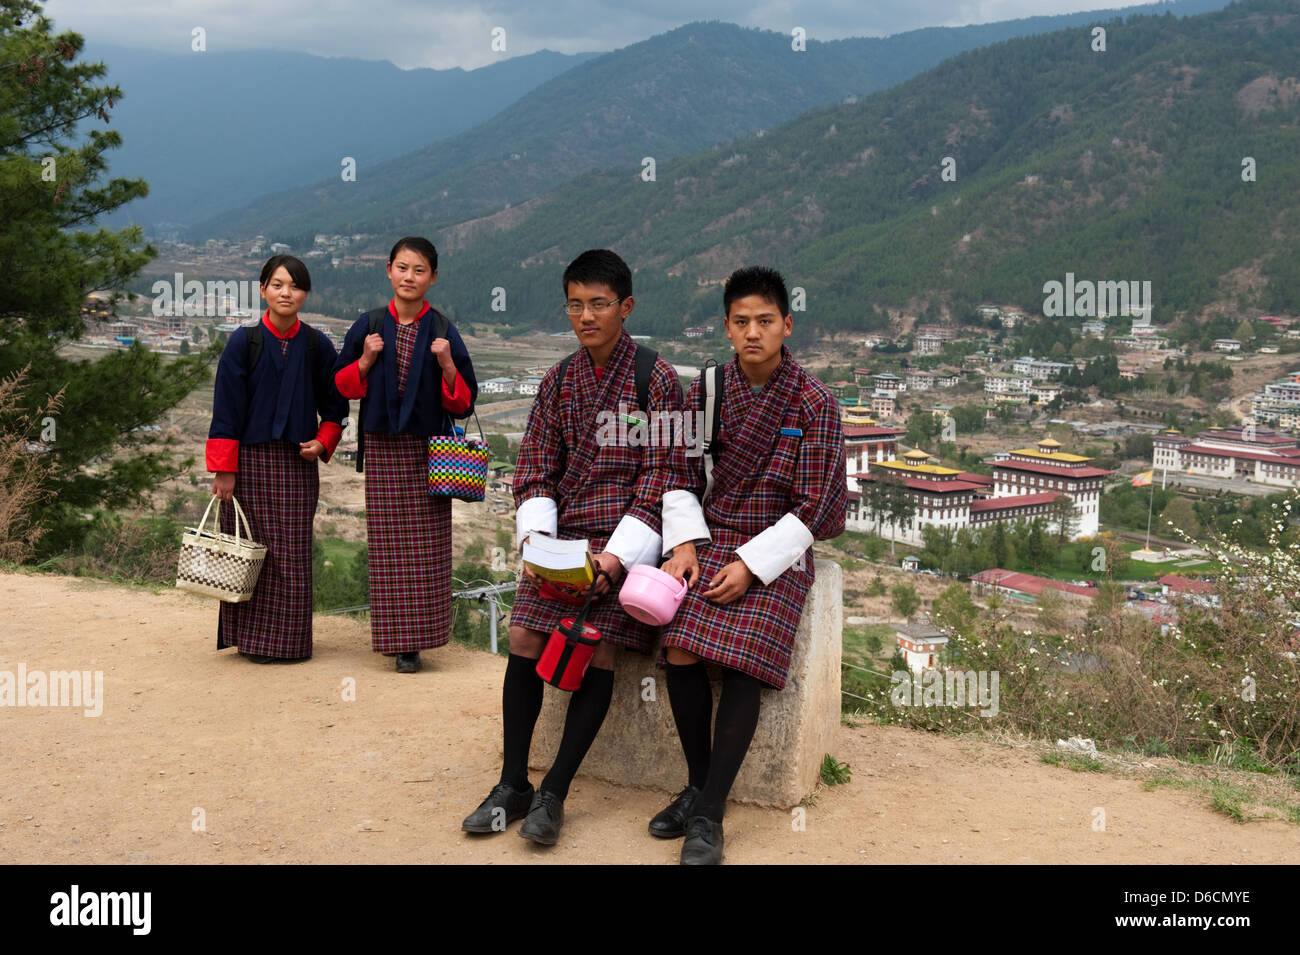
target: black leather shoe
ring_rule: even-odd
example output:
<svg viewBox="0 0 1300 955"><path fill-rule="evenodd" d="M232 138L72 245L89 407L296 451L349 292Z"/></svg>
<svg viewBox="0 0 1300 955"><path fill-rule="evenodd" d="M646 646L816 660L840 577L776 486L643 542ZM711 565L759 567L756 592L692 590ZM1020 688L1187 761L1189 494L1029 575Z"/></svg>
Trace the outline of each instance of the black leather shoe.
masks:
<svg viewBox="0 0 1300 955"><path fill-rule="evenodd" d="M502 783L494 787L487 798L462 822L462 830L467 832L482 833L492 833L504 831L508 824L524 817L528 813L534 797L534 788L530 783L525 790L516 790L507 784Z"/></svg>
<svg viewBox="0 0 1300 955"><path fill-rule="evenodd" d="M278 658L267 655L261 655L246 653L243 651L239 651L239 655L253 663L258 664L267 664L276 662Z"/></svg>
<svg viewBox="0 0 1300 955"><path fill-rule="evenodd" d="M418 672L421 668L421 662L419 652L406 652L397 654L396 659L396 671L399 673L413 673Z"/></svg>
<svg viewBox="0 0 1300 955"><path fill-rule="evenodd" d="M680 863L684 865L719 865L723 860L723 826L703 816L693 816L686 821L686 838L681 851Z"/></svg>
<svg viewBox="0 0 1300 955"><path fill-rule="evenodd" d="M555 794L544 790L537 790L525 820L519 831L520 836L542 845L554 845L558 840L558 835L564 821L563 800Z"/></svg>
<svg viewBox="0 0 1300 955"><path fill-rule="evenodd" d="M648 827L651 835L662 838L679 838L686 834L685 824L700 790L689 785L674 797L674 801L651 820Z"/></svg>

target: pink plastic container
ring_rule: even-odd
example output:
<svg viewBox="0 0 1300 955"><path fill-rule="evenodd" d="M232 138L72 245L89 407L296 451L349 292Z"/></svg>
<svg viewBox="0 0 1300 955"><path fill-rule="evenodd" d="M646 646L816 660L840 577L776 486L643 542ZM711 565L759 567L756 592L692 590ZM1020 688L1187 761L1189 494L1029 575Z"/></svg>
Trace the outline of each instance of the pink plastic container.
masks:
<svg viewBox="0 0 1300 955"><path fill-rule="evenodd" d="M649 565L637 565L628 571L618 596L619 602L629 614L641 622L657 626L665 625L673 618L687 589L687 584L684 580L680 582L666 572Z"/></svg>

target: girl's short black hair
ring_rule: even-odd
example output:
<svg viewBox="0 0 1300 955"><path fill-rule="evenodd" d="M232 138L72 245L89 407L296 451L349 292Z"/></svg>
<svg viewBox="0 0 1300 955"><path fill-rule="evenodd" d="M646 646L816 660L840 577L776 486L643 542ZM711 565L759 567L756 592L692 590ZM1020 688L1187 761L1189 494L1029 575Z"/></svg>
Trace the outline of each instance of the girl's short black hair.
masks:
<svg viewBox="0 0 1300 955"><path fill-rule="evenodd" d="M284 267L297 287L310 293L311 287L311 279L307 268L303 262L294 256L286 254L279 254L270 258L264 265L260 274L259 286L265 287L279 268Z"/></svg>
<svg viewBox="0 0 1300 955"><path fill-rule="evenodd" d="M602 249L585 251L570 263L563 273L562 282L567 300L569 284L575 282L586 285L602 284L608 286L620 300L633 295L631 271L625 262L614 252Z"/></svg>
<svg viewBox="0 0 1300 955"><path fill-rule="evenodd" d="M399 240L393 247L388 258L388 264L391 265L398 253L405 249L415 252L423 256L428 261L431 271L436 271L438 264L437 250L432 242L425 238L416 236L408 236Z"/></svg>
<svg viewBox="0 0 1300 955"><path fill-rule="evenodd" d="M756 295L779 308L782 317L790 314L788 293L785 281L779 272L768 267L755 266L737 269L727 280L724 287L724 314L729 316L731 304L738 299L752 295Z"/></svg>

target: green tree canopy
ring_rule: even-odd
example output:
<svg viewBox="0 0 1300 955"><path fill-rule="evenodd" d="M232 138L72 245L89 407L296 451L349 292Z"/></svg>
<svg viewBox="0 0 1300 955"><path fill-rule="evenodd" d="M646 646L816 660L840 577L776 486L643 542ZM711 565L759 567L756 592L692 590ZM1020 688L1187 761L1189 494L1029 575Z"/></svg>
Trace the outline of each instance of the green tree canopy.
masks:
<svg viewBox="0 0 1300 955"><path fill-rule="evenodd" d="M79 62L83 39L73 32L57 34L34 0L0 0L0 275L0 376L29 366L27 401L37 404L64 388L64 402L48 440L55 460L51 495L36 518L48 528L37 554L63 551L85 531L84 513L99 507L133 505L178 467L174 455L143 429L182 399L207 376L208 354L170 360L137 346L91 361L68 358L62 349L83 335L82 304L90 290L120 290L156 253L135 226L116 231L94 225L97 218L148 192L143 180L102 179L107 170L106 151L121 145L117 132L82 124L107 122L122 90L98 82L107 74L104 64ZM23 414L29 408L7 408L3 416Z"/></svg>

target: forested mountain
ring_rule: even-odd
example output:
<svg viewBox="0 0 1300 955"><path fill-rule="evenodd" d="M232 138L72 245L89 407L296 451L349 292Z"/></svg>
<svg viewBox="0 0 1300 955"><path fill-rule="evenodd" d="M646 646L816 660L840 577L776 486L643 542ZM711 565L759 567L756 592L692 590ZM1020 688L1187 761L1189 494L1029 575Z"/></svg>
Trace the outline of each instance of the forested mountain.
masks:
<svg viewBox="0 0 1300 955"><path fill-rule="evenodd" d="M564 55L547 51L513 58L476 70L402 70L387 62L323 57L285 51L192 51L186 36L183 51L173 54L89 43L86 58L105 61L109 82L122 88L125 97L113 109L111 127L123 135L123 145L111 158L112 175L147 180L151 193L104 220L111 225L137 221L157 235L240 206L260 195L339 175L342 156L356 157L363 174L380 162L477 125L545 81L596 54Z"/></svg>
<svg viewBox="0 0 1300 955"><path fill-rule="evenodd" d="M807 110L893 86L959 52L1006 39L1094 21L1094 12L953 28L928 28L885 38L858 38L827 42L806 41L806 50L796 52L791 35L715 22L690 24L579 65L542 85L483 125L365 171L355 182L342 182L333 153L326 171L310 178L315 184L195 226L191 237L244 237L276 229L285 237L325 233L382 233L428 229L525 200L588 170L641 162L647 155L661 162L790 120ZM1182 13L1221 8L1225 0L1185 0L1175 6L1154 5L1134 9L1175 9Z"/></svg>
<svg viewBox="0 0 1300 955"><path fill-rule="evenodd" d="M491 220L446 228L434 235L446 253L435 298L464 320L503 318L488 311L491 288L507 289L509 318L559 327L559 271L581 249L608 245L636 266L639 328L669 334L721 309L717 282L742 263L771 262L807 291L807 320L826 331L870 326L873 306L944 302L963 310L976 301L1018 302L1035 311L1043 305L1043 283L1073 274L1080 279L1151 281L1157 324L1217 300L1300 313L1300 9L1300 0L1251 0L1199 17L1147 16L1106 22L1106 51L1094 51L1092 30L1083 27L1005 42L958 56L904 84L860 101L816 110L774 130L658 166L656 182L644 182L635 164L593 172ZM383 288L381 275L332 272L325 297L340 307L366 303ZM944 157L955 162L955 181L944 181ZM1254 181L1243 181L1243 162L1254 166Z"/></svg>

